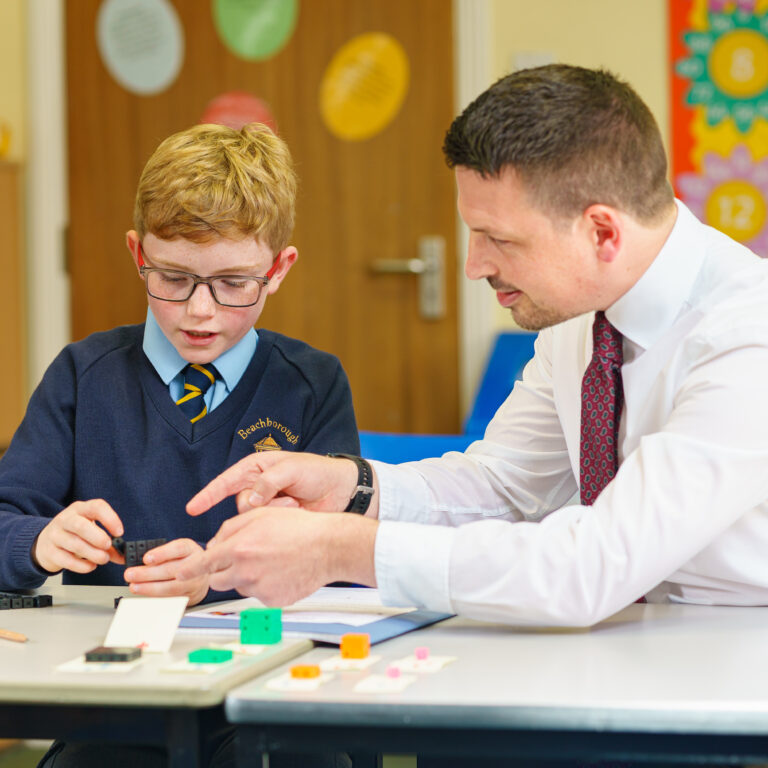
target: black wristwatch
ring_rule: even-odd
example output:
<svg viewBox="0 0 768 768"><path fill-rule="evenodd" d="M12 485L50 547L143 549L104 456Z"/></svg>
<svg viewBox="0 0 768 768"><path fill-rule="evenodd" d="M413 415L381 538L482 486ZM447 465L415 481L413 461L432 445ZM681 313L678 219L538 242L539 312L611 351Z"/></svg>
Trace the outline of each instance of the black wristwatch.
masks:
<svg viewBox="0 0 768 768"><path fill-rule="evenodd" d="M369 462L362 458L354 455L341 453L328 453L328 457L349 459L355 463L358 469L358 475L357 486L353 495L348 505L344 511L360 514L364 514L367 510L369 506L374 492L373 483L373 471Z"/></svg>

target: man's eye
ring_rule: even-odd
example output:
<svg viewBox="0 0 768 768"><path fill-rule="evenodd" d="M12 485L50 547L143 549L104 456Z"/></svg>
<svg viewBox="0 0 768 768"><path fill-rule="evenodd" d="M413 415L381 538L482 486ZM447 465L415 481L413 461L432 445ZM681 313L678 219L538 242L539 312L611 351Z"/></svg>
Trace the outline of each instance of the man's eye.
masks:
<svg viewBox="0 0 768 768"><path fill-rule="evenodd" d="M242 279L238 280L228 278L221 281L227 288L234 289L242 289L246 287L249 281Z"/></svg>

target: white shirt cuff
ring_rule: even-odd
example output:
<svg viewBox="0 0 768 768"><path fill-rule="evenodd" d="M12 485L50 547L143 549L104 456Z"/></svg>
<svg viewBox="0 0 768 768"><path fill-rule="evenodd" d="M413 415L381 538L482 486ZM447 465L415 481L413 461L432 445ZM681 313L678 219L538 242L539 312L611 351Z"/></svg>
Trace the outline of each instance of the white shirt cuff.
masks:
<svg viewBox="0 0 768 768"><path fill-rule="evenodd" d="M451 550L456 529L443 526L423 525L407 522L382 521L379 525L375 545L375 565L377 585L383 605L414 606L440 612L454 613L451 606L449 586L449 574Z"/></svg>

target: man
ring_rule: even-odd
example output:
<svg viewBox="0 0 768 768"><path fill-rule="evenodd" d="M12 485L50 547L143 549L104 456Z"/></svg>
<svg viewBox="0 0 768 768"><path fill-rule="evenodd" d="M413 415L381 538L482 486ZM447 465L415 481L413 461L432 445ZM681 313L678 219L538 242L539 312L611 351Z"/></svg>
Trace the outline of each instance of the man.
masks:
<svg viewBox="0 0 768 768"><path fill-rule="evenodd" d="M533 360L481 440L462 453L395 467L374 462L373 483L367 483L365 464L341 458L271 455L247 457L216 479L187 505L190 514L199 514L227 495L238 493L239 516L226 522L185 575L209 571L214 589L234 588L272 604L286 604L329 582L340 579L378 586L384 601L516 624L591 625L635 600L738 604L768 604L768 406L764 378L768 372L768 264L724 235L701 224L672 194L660 133L647 107L631 88L608 73L553 64L508 75L482 94L450 127L443 151L456 173L459 212L471 231L466 271L470 279L486 279L521 327L540 330ZM375 489L365 516L343 513L347 506L365 507L365 484Z"/></svg>

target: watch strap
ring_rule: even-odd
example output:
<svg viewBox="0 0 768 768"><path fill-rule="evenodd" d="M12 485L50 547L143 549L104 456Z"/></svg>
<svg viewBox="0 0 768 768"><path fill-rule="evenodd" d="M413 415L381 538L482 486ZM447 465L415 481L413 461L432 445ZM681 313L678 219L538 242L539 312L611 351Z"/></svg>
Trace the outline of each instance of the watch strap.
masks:
<svg viewBox="0 0 768 768"><path fill-rule="evenodd" d="M369 462L358 456L350 454L340 453L329 453L328 456L334 458L344 458L353 461L357 467L358 471L357 485L354 493L344 511L360 514L364 514L367 510L369 506L374 492L373 483L373 471Z"/></svg>

